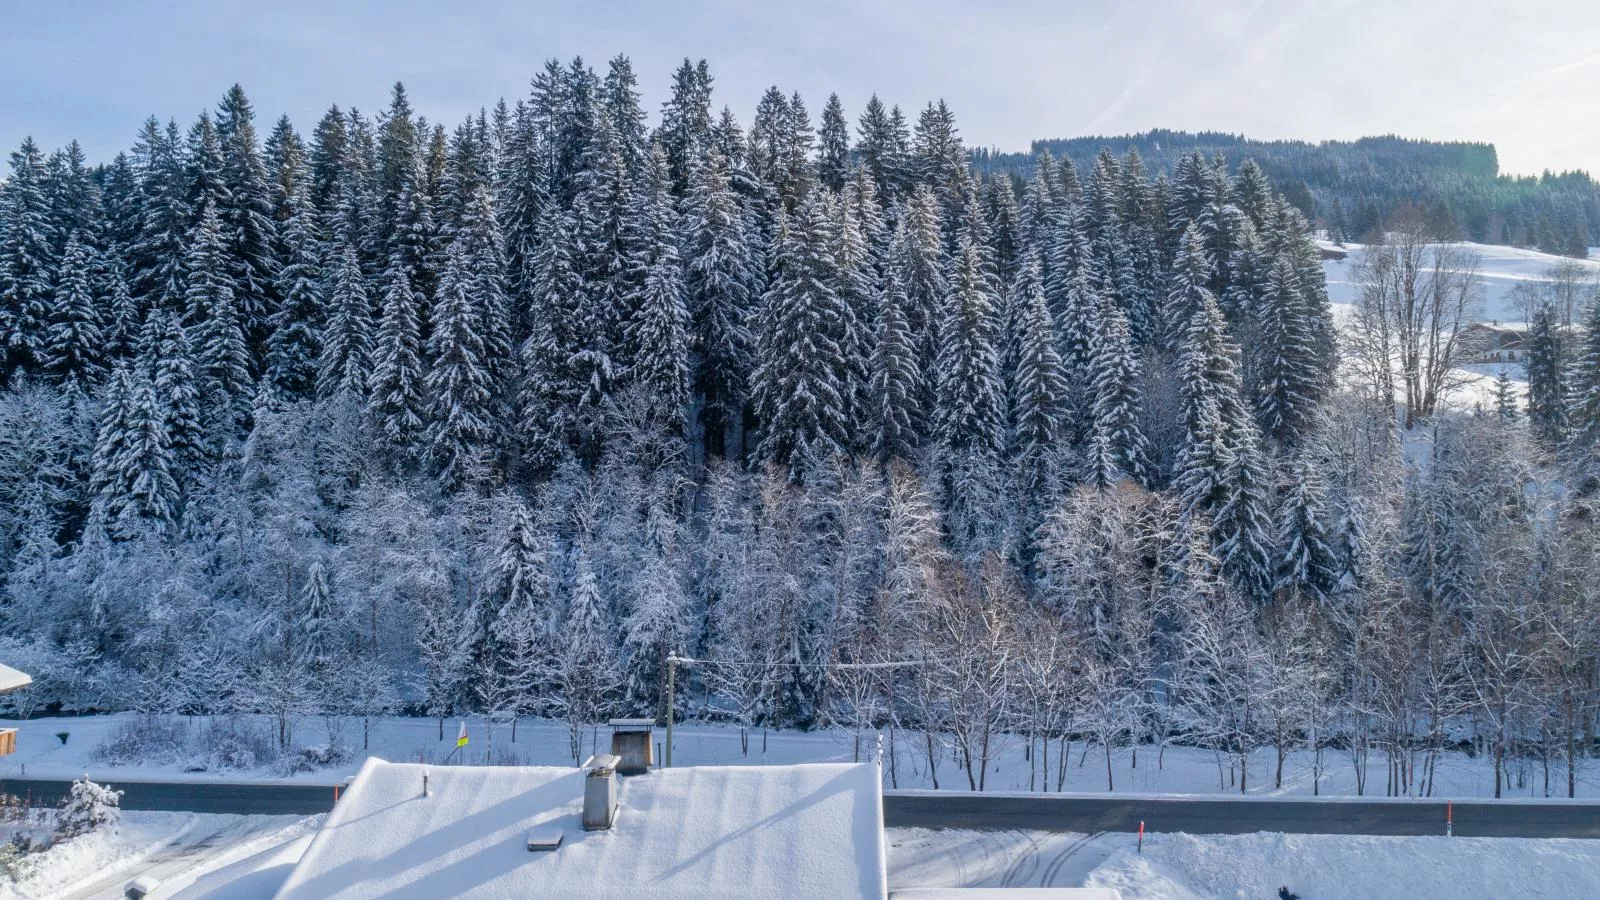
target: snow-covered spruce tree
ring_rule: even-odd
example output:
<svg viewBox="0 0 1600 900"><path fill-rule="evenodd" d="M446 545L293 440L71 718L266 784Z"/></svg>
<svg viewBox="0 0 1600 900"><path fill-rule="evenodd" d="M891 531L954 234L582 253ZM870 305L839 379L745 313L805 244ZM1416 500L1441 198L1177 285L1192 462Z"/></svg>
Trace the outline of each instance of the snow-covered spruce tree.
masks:
<svg viewBox="0 0 1600 900"><path fill-rule="evenodd" d="M321 242L316 232L312 213L302 196L292 196L287 200L286 219L281 228L285 254L274 292L279 299L276 308L269 314L264 376L277 397L287 400L307 399L315 394L321 350L319 336L324 330L324 282L320 258Z"/></svg>
<svg viewBox="0 0 1600 900"><path fill-rule="evenodd" d="M719 151L711 150L702 163L695 167L685 202L683 218L686 298L694 330L694 391L703 398L700 413L707 455L735 456L749 392L748 381L753 363L753 337L750 322L751 306L757 293L758 257L736 194L732 191L728 161Z"/></svg>
<svg viewBox="0 0 1600 900"><path fill-rule="evenodd" d="M1502 367L1496 374L1494 386L1495 414L1502 422L1511 423L1518 421L1520 417L1515 390L1508 371Z"/></svg>
<svg viewBox="0 0 1600 900"><path fill-rule="evenodd" d="M74 235L68 238L56 274L56 281L47 339L43 346L40 360L50 377L74 391L86 392L103 376L104 368L101 311L101 301L93 292L91 251Z"/></svg>
<svg viewBox="0 0 1600 900"><path fill-rule="evenodd" d="M844 383L845 421L849 423L848 448L857 451L864 449L868 441L863 425L870 375L871 337L869 331L876 318L881 287L869 239L851 196L835 195L833 233L835 244L836 286L843 318L839 324L841 352L845 360L845 379Z"/></svg>
<svg viewBox="0 0 1600 900"><path fill-rule="evenodd" d="M547 548L549 538L541 532L532 512L525 504L517 502L496 549L492 563L493 588L498 594L502 615L509 607L521 608L543 637L552 634L556 626L556 613L550 575L550 560Z"/></svg>
<svg viewBox="0 0 1600 900"><path fill-rule="evenodd" d="M1530 326L1525 362L1528 381L1527 408L1529 427L1536 443L1551 451L1563 445L1568 433L1567 377L1562 337L1555 325L1553 310L1546 306L1536 311Z"/></svg>
<svg viewBox="0 0 1600 900"><path fill-rule="evenodd" d="M618 134L609 119L600 115L595 122L593 137L576 178L579 190L572 204L581 231L577 245L580 252L576 263L592 314L619 374L627 365L622 333L633 305L632 300L643 274L637 262L648 257L652 248L648 243L654 232L654 210L648 196L640 197L641 181L628 167Z"/></svg>
<svg viewBox="0 0 1600 900"><path fill-rule="evenodd" d="M143 321L144 310L131 293L127 282L125 265L117 258L102 258L102 264L96 278L99 286L96 292L103 300L101 319L103 361L107 367L133 353Z"/></svg>
<svg viewBox="0 0 1600 900"><path fill-rule="evenodd" d="M1008 284L1015 279L1023 254L1021 239L1020 211L1009 178L993 177L984 182L982 197L985 216L989 224L987 253L994 263L996 277L1003 283Z"/></svg>
<svg viewBox="0 0 1600 900"><path fill-rule="evenodd" d="M453 490L485 481L490 475L498 429L493 409L494 384L487 364L483 324L482 296L474 292L465 241L460 235L451 244L440 276L431 318L433 330L428 342L428 354L432 362L425 379L428 406L419 423L425 421L428 452L444 486Z"/></svg>
<svg viewBox="0 0 1600 900"><path fill-rule="evenodd" d="M421 343L420 298L413 285L403 254L394 253L383 278L382 314L374 344L372 365L367 386L367 408L385 444L404 459L422 438L425 425L425 390Z"/></svg>
<svg viewBox="0 0 1600 900"><path fill-rule="evenodd" d="M1059 455L1060 443L1065 435L1068 383L1042 286L1037 255L1026 260L1011 293L1015 308L1015 370L1012 374L1011 401L1013 438L1020 463L1023 467L1029 496L1049 496L1055 488L1054 480L1061 474L1054 463Z"/></svg>
<svg viewBox="0 0 1600 900"><path fill-rule="evenodd" d="M638 386L647 403L650 419L676 437L684 433L690 397L690 314L686 303L683 268L676 247L674 215L670 205L665 158L658 147L651 153L651 189L645 201L649 247L634 263L644 269L628 325L627 341L632 359L629 381Z"/></svg>
<svg viewBox="0 0 1600 900"><path fill-rule="evenodd" d="M203 416L211 432L208 440L220 449L239 437L249 416L254 390L246 326L234 289L221 227L215 208L206 203L190 236L190 245L185 257L185 311L191 326L202 385Z"/></svg>
<svg viewBox="0 0 1600 900"><path fill-rule="evenodd" d="M218 198L218 215L227 236L227 250L239 313L252 354L262 352L271 328L271 315L278 302L278 271L280 264L274 251L277 237L269 177L258 146L253 110L241 87L236 83L225 95L219 107L216 122L217 138L221 154L220 177L226 189Z"/></svg>
<svg viewBox="0 0 1600 900"><path fill-rule="evenodd" d="M871 378L867 412L872 423L870 451L880 459L913 459L926 433L927 424L923 416L924 391L917 336L912 332L908 310L910 302L906 294L901 264L892 260L884 278L884 290L879 304L871 364ZM898 260L901 254L891 251L891 259ZM903 231L897 234L896 241L903 240Z"/></svg>
<svg viewBox="0 0 1600 900"><path fill-rule="evenodd" d="M939 349L939 326L949 292L941 234L937 201L931 190L924 186L917 189L908 202L903 219L904 235L900 260L908 303L908 323L918 342L922 379L926 394L922 399L924 417L931 421L937 380L936 365Z"/></svg>
<svg viewBox="0 0 1600 900"><path fill-rule="evenodd" d="M903 118L896 107L892 115L875 93L870 98L858 120L857 131L859 136L854 152L862 167L875 184L878 195L891 205L899 200L907 179L907 157L909 146L909 137L905 131Z"/></svg>
<svg viewBox="0 0 1600 900"><path fill-rule="evenodd" d="M330 247L330 258L321 292L327 299L326 317L318 340L320 352L316 365L316 395L323 400L338 398L364 403L367 393L372 357L372 308L356 247L347 234L336 237Z"/></svg>
<svg viewBox="0 0 1600 900"><path fill-rule="evenodd" d="M183 259L186 236L191 215L188 181L184 166L182 142L175 121L163 128L154 117L146 121L133 152L134 166L139 182L140 212L138 233L131 248L130 291L146 306L159 303L178 308L182 306Z"/></svg>
<svg viewBox="0 0 1600 900"><path fill-rule="evenodd" d="M86 775L75 779L57 814L55 830L56 840L68 840L94 831L102 827L115 827L120 820L120 802L123 792L90 781Z"/></svg>
<svg viewBox="0 0 1600 900"><path fill-rule="evenodd" d="M189 336L177 314L160 308L155 308L150 311L142 336L137 362L141 369L150 373L167 440L176 467L175 474L181 485L200 475L199 468L208 455L207 438L202 416L202 386L199 378L198 365Z"/></svg>
<svg viewBox="0 0 1600 900"><path fill-rule="evenodd" d="M132 364L124 363L114 368L100 389L98 397L97 426L95 441L90 461L90 487L99 516L103 522L114 484L119 476L118 466L127 454L132 437L124 425L129 419L135 382Z"/></svg>
<svg viewBox="0 0 1600 900"><path fill-rule="evenodd" d="M988 549L999 523L1001 477L998 466L1004 443L1002 391L997 358L998 325L995 298L975 242L963 236L953 263L950 293L940 331L934 435L940 449L939 472L950 517L949 527L954 540L964 551Z"/></svg>
<svg viewBox="0 0 1600 900"><path fill-rule="evenodd" d="M32 372L38 370L45 349L56 262L52 248L53 228L45 186L45 161L36 144L29 138L10 156L10 176L0 190L0 339L4 340L5 359L0 381L8 381L16 371Z"/></svg>
<svg viewBox="0 0 1600 900"><path fill-rule="evenodd" d="M1120 308L1107 303L1097 316L1097 329L1092 342L1087 386L1090 394L1090 426L1085 452L1087 457L1086 478L1092 483L1104 487L1124 478L1149 486L1154 479L1149 448L1140 424L1142 369L1127 317Z"/></svg>
<svg viewBox="0 0 1600 900"><path fill-rule="evenodd" d="M669 99L663 104L660 124L655 136L665 152L675 195L683 196L691 192L697 163L710 147L712 126L710 101L712 81L707 64L703 59L696 65L686 58L675 71Z"/></svg>
<svg viewBox="0 0 1600 900"><path fill-rule="evenodd" d="M963 238L953 263L950 282L951 292L941 321L937 370L935 436L950 454L995 454L1003 447L1002 409L997 350L999 331L996 298L976 246L969 238Z"/></svg>
<svg viewBox="0 0 1600 900"><path fill-rule="evenodd" d="M835 192L843 190L850 165L850 142L848 128L841 103L836 92L829 96L823 109L817 134L818 142L818 155L816 166L818 182L824 187Z"/></svg>
<svg viewBox="0 0 1600 900"><path fill-rule="evenodd" d="M762 430L758 451L759 458L786 470L792 478L802 478L808 466L844 449L848 433L845 418L848 365L842 345L841 327L847 316L834 286L837 282L827 200L812 194L793 215L781 218L772 280L763 299L765 310L757 340L757 359L753 379L754 402Z"/></svg>
<svg viewBox="0 0 1600 900"><path fill-rule="evenodd" d="M139 536L148 530L167 531L178 519L179 488L172 474L172 457L154 393L148 381L124 368L115 373L108 387L109 395L104 407L93 465L98 505L108 530L115 536L127 538Z"/></svg>
<svg viewBox="0 0 1600 900"><path fill-rule="evenodd" d="M1257 414L1263 436L1279 447L1290 448L1297 446L1312 427L1319 404L1329 386L1318 341L1321 330L1315 311L1308 308L1290 261L1281 255L1272 263L1265 290L1259 299L1258 328Z"/></svg>
<svg viewBox="0 0 1600 900"><path fill-rule="evenodd" d="M470 285L481 313L485 361L497 387L495 393L497 416L504 418L508 386L515 373L514 335L516 318L508 291L504 239L492 197L487 187L480 184L472 190L466 199L459 230L470 272Z"/></svg>
<svg viewBox="0 0 1600 900"><path fill-rule="evenodd" d="M1212 274L1198 227L1190 226L1184 229L1179 239L1177 253L1173 260L1163 308L1165 318L1162 324L1164 346L1170 351L1177 352L1196 311L1203 303L1203 297L1210 296L1214 303L1218 299L1208 290Z"/></svg>
<svg viewBox="0 0 1600 900"><path fill-rule="evenodd" d="M1264 506L1265 480L1254 422L1241 398L1237 367L1237 350L1228 339L1222 312L1208 291L1201 293L1182 345L1178 365L1186 433L1175 476L1185 518L1205 517L1222 569L1237 589L1259 601L1265 601L1271 582L1269 551L1271 526Z"/></svg>
<svg viewBox="0 0 1600 900"><path fill-rule="evenodd" d="M1331 542L1329 516L1331 511L1327 500L1322 461L1309 454L1301 453L1288 468L1288 481L1280 501L1274 557L1275 580L1274 591L1285 598L1302 598L1321 605L1330 602L1336 589L1340 563Z"/></svg>
<svg viewBox="0 0 1600 900"><path fill-rule="evenodd" d="M571 451L570 442L576 403L585 387L577 382L578 367L600 365L591 370L591 377L601 377L608 384L611 374L609 358L593 350L585 357L582 341L596 341L600 336L577 333L586 299L578 271L576 219L551 207L542 215L546 236L533 260L534 272L529 279L530 332L519 349L521 379L517 401L518 428L525 464L535 472L550 473Z"/></svg>
<svg viewBox="0 0 1600 900"><path fill-rule="evenodd" d="M1058 204L1058 209L1051 221L1044 245L1040 249L1045 292L1048 304L1059 330L1066 331L1072 311L1068 308L1070 291L1093 288L1094 275L1086 213L1082 207ZM1070 349L1063 346L1067 356L1072 357ZM1064 332L1057 337L1065 340Z"/></svg>
<svg viewBox="0 0 1600 900"><path fill-rule="evenodd" d="M1530 424L1534 425L1536 438L1546 441L1558 430L1550 424L1557 414L1547 407L1562 400L1550 398L1552 373L1558 386L1564 386L1566 398L1564 422L1567 432L1562 450L1573 476L1574 488L1581 493L1591 494L1600 489L1600 298L1591 305L1586 319L1583 339L1566 379L1549 370L1559 369L1560 363L1543 357L1559 357L1560 349L1554 338L1538 334L1529 336L1540 340L1530 345L1528 359ZM1552 331L1545 308L1534 326L1542 331ZM1540 400L1538 404L1539 419L1535 420L1534 381L1536 370L1539 377ZM1535 360L1535 350L1541 358Z"/></svg>
<svg viewBox="0 0 1600 900"><path fill-rule="evenodd" d="M94 177L86 163L86 156L78 141L73 140L48 156L44 186L54 232L52 248L55 258L59 260L64 254L66 244L74 233L82 239L95 238L91 242L97 248L101 246L102 191L99 180Z"/></svg>

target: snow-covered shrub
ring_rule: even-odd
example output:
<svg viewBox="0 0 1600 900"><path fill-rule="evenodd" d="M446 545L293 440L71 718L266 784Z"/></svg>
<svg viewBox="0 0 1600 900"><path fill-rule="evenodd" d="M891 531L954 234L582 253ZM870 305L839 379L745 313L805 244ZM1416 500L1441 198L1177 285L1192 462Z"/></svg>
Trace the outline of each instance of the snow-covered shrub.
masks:
<svg viewBox="0 0 1600 900"><path fill-rule="evenodd" d="M186 765L186 771L215 771L248 770L273 762L278 755L274 743L266 729L255 727L247 721L229 718L212 721L196 736L191 746L191 758Z"/></svg>
<svg viewBox="0 0 1600 900"><path fill-rule="evenodd" d="M93 831L103 826L113 826L120 820L120 799L123 792L92 782L86 775L74 781L67 797L63 800L57 819L55 834L57 840L67 840Z"/></svg>
<svg viewBox="0 0 1600 900"><path fill-rule="evenodd" d="M188 772L228 771L247 770L274 763L278 755L268 730L246 719L226 718L212 720L197 728L188 721L177 717L148 715L122 723L92 751L91 758L98 763L115 766L148 766L175 765Z"/></svg>
<svg viewBox="0 0 1600 900"><path fill-rule="evenodd" d="M191 730L186 722L176 718L154 715L145 715L123 722L90 752L91 761L112 766L157 765L177 762L185 756L191 740Z"/></svg>
<svg viewBox="0 0 1600 900"><path fill-rule="evenodd" d="M324 768L341 764L347 761L351 755L350 748L337 744L301 746L282 757L275 767L275 773L286 776L317 771Z"/></svg>
<svg viewBox="0 0 1600 900"><path fill-rule="evenodd" d="M33 841L27 834L19 832L12 835L10 839L0 844L0 878L14 882L20 881L28 875L34 864L30 856L33 851Z"/></svg>

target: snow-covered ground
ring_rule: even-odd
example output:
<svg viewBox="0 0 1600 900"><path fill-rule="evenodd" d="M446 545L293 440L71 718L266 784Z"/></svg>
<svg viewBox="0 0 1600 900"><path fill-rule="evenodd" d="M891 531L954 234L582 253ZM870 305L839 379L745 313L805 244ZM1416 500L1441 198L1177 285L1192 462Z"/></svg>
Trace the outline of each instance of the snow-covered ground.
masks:
<svg viewBox="0 0 1600 900"><path fill-rule="evenodd" d="M105 716L0 721L0 727L18 727L17 753L0 760L0 777L70 778L87 773L99 781L253 779L284 777L270 761L252 769L185 771L193 764L171 759L157 764L112 766L96 760L96 745L140 722L134 713ZM746 755L737 727L697 724L680 725L675 731L674 760L677 765L750 765L856 761L856 736L852 731L768 732L764 751L762 731L750 730ZM458 719L447 722L441 742L436 720L394 717L374 721L368 751L362 752L360 720L342 721L338 728L342 742L357 748L344 764L285 777L301 782L332 783L354 774L369 754L397 762L441 762L453 752ZM1136 755L1128 748L1113 751L1114 789L1118 792L1200 794L1237 792L1236 783L1208 750L1170 746L1159 759L1154 747L1142 747ZM481 718L467 718L470 745L452 761L471 764L573 765L564 724L549 720L523 720L512 743L509 726L496 726L492 740ZM1487 760L1451 752L1438 765L1436 796L1466 798L1493 796L1493 772ZM1283 789L1273 788L1274 752L1264 747L1253 757L1249 777L1252 794L1302 796L1313 794L1311 755L1305 751L1292 753L1286 763ZM1039 754L1029 763L1021 740L1002 739L985 783L990 791L1025 791L1038 788ZM934 787L919 733L901 732L895 740L892 781L886 764L885 787L918 789ZM1102 750L1074 742L1062 789L1071 792L1105 792L1107 783ZM1348 754L1328 749L1319 794L1355 795L1355 773ZM1507 796L1544 797L1544 770L1536 761L1511 761ZM940 789L967 790L966 776L947 749L939 753L937 776ZM327 743L328 731L323 719L308 719L295 728L296 743ZM1600 799L1600 767L1579 767L1578 797ZM1368 761L1367 793L1383 794L1385 762L1376 751ZM1549 768L1551 791L1563 794L1566 770L1553 758ZM878 736L865 732L860 741L862 759L871 758ZM604 727L591 732L608 749L610 732ZM1052 790L1060 744L1051 744ZM592 752L591 737L585 737L583 754ZM65 746L54 734L69 731ZM664 730L656 729L655 741L664 741ZM246 725L269 728L264 719Z"/></svg>
<svg viewBox="0 0 1600 900"><path fill-rule="evenodd" d="M1545 280L1556 266L1576 265L1586 269L1595 279L1600 280L1600 248L1593 251L1589 260L1578 260L1515 247L1467 242L1459 246L1478 255L1482 294L1480 320L1513 330L1527 327L1515 298L1516 289ZM1503 369L1512 383L1512 392L1519 402L1525 402L1526 376L1523 364L1516 362L1472 364L1460 367L1461 380L1447 391L1443 401L1448 409L1468 411L1478 408L1493 409L1495 401L1495 377ZM1326 249L1338 249L1348 254L1345 259L1324 259L1323 267L1335 319L1343 328L1353 327L1354 308L1360 294L1354 279L1367 248L1361 243L1348 243L1340 249L1325 240L1318 240L1319 245Z"/></svg>
<svg viewBox="0 0 1600 900"><path fill-rule="evenodd" d="M1141 854L1134 835L890 828L886 834L890 888L1089 886L1119 888L1125 898L1268 898L1284 885L1307 900L1335 897L1394 898L1457 896L1461 885L1472 885L1472 897L1521 898L1600 896L1600 841L1528 839L1255 834L1219 835L1148 834ZM322 817L237 816L127 811L117 829L85 836L35 857L35 872L21 884L0 886L0 900L47 898L114 898L134 875L154 874L163 884L151 900L270 900L303 854Z"/></svg>
<svg viewBox="0 0 1600 900"><path fill-rule="evenodd" d="M1135 835L891 828L887 832L889 889L964 887L1102 887L1119 889L1126 900L1197 900L1201 898L1270 898L1283 886L1307 900L1354 897L1369 899L1464 896L1502 899L1600 896L1600 841L1533 839L1250 834L1240 835L1148 834L1140 853ZM0 898L116 898L124 882L139 873L155 874L163 884L151 900L270 900L301 856L321 818L248 817L129 812L118 832L90 836L51 852L35 875L20 885L0 888Z"/></svg>
<svg viewBox="0 0 1600 900"><path fill-rule="evenodd" d="M31 865L28 875L18 883L0 882L0 900L82 900L121 897L124 883L145 872L159 878L165 887L159 897L169 897L202 875L270 848L276 848L303 837L307 839L322 817L218 815L170 812L127 811L117 825L69 840L29 857Z"/></svg>
<svg viewBox="0 0 1600 900"><path fill-rule="evenodd" d="M1235 835L1147 834L1141 854L1133 834L1078 835L1031 832L889 830L890 888L1082 886L1119 889L1126 900L1198 900L1202 898L1272 898L1282 886L1306 900L1444 897L1540 898L1600 896L1600 841L1526 839L1255 834Z"/></svg>
<svg viewBox="0 0 1600 900"><path fill-rule="evenodd" d="M1556 265L1576 263L1600 278L1600 258L1580 260L1515 247L1467 242L1460 245L1463 249L1478 254L1479 272L1483 287L1482 319L1487 322L1514 323L1524 318L1513 300L1516 287L1542 281ZM1347 243L1342 249L1348 254L1345 260L1324 260L1323 265L1330 297L1335 307L1353 307L1359 297L1354 278L1366 248L1363 244ZM1332 247L1328 242L1320 241L1321 246Z"/></svg>

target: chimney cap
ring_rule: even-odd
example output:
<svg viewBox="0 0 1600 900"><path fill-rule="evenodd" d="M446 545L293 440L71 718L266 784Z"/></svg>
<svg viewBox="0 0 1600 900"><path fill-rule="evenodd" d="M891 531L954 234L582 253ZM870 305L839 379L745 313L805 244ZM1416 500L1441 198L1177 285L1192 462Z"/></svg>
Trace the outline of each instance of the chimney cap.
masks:
<svg viewBox="0 0 1600 900"><path fill-rule="evenodd" d="M603 775L610 774L621 762L621 758L613 754L596 754L584 762L583 767L588 770L590 775Z"/></svg>

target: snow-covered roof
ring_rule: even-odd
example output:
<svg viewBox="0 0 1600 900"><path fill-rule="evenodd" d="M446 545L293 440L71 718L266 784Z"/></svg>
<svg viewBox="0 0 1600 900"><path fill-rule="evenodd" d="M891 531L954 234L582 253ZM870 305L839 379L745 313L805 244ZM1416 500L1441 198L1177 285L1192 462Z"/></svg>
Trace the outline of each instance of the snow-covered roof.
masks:
<svg viewBox="0 0 1600 900"><path fill-rule="evenodd" d="M0 694L26 687L32 683L32 677L16 669L0 664Z"/></svg>
<svg viewBox="0 0 1600 900"><path fill-rule="evenodd" d="M729 766L662 769L620 781L620 808L612 830L586 833L580 827L584 771L552 767L445 767L391 763L373 758L362 767L277 895L278 900L384 897L520 899L528 897L617 898L886 898L887 882L879 775L872 765ZM557 850L533 853L526 846L530 828L560 826L565 838ZM430 796L422 796L423 771L428 773Z"/></svg>

